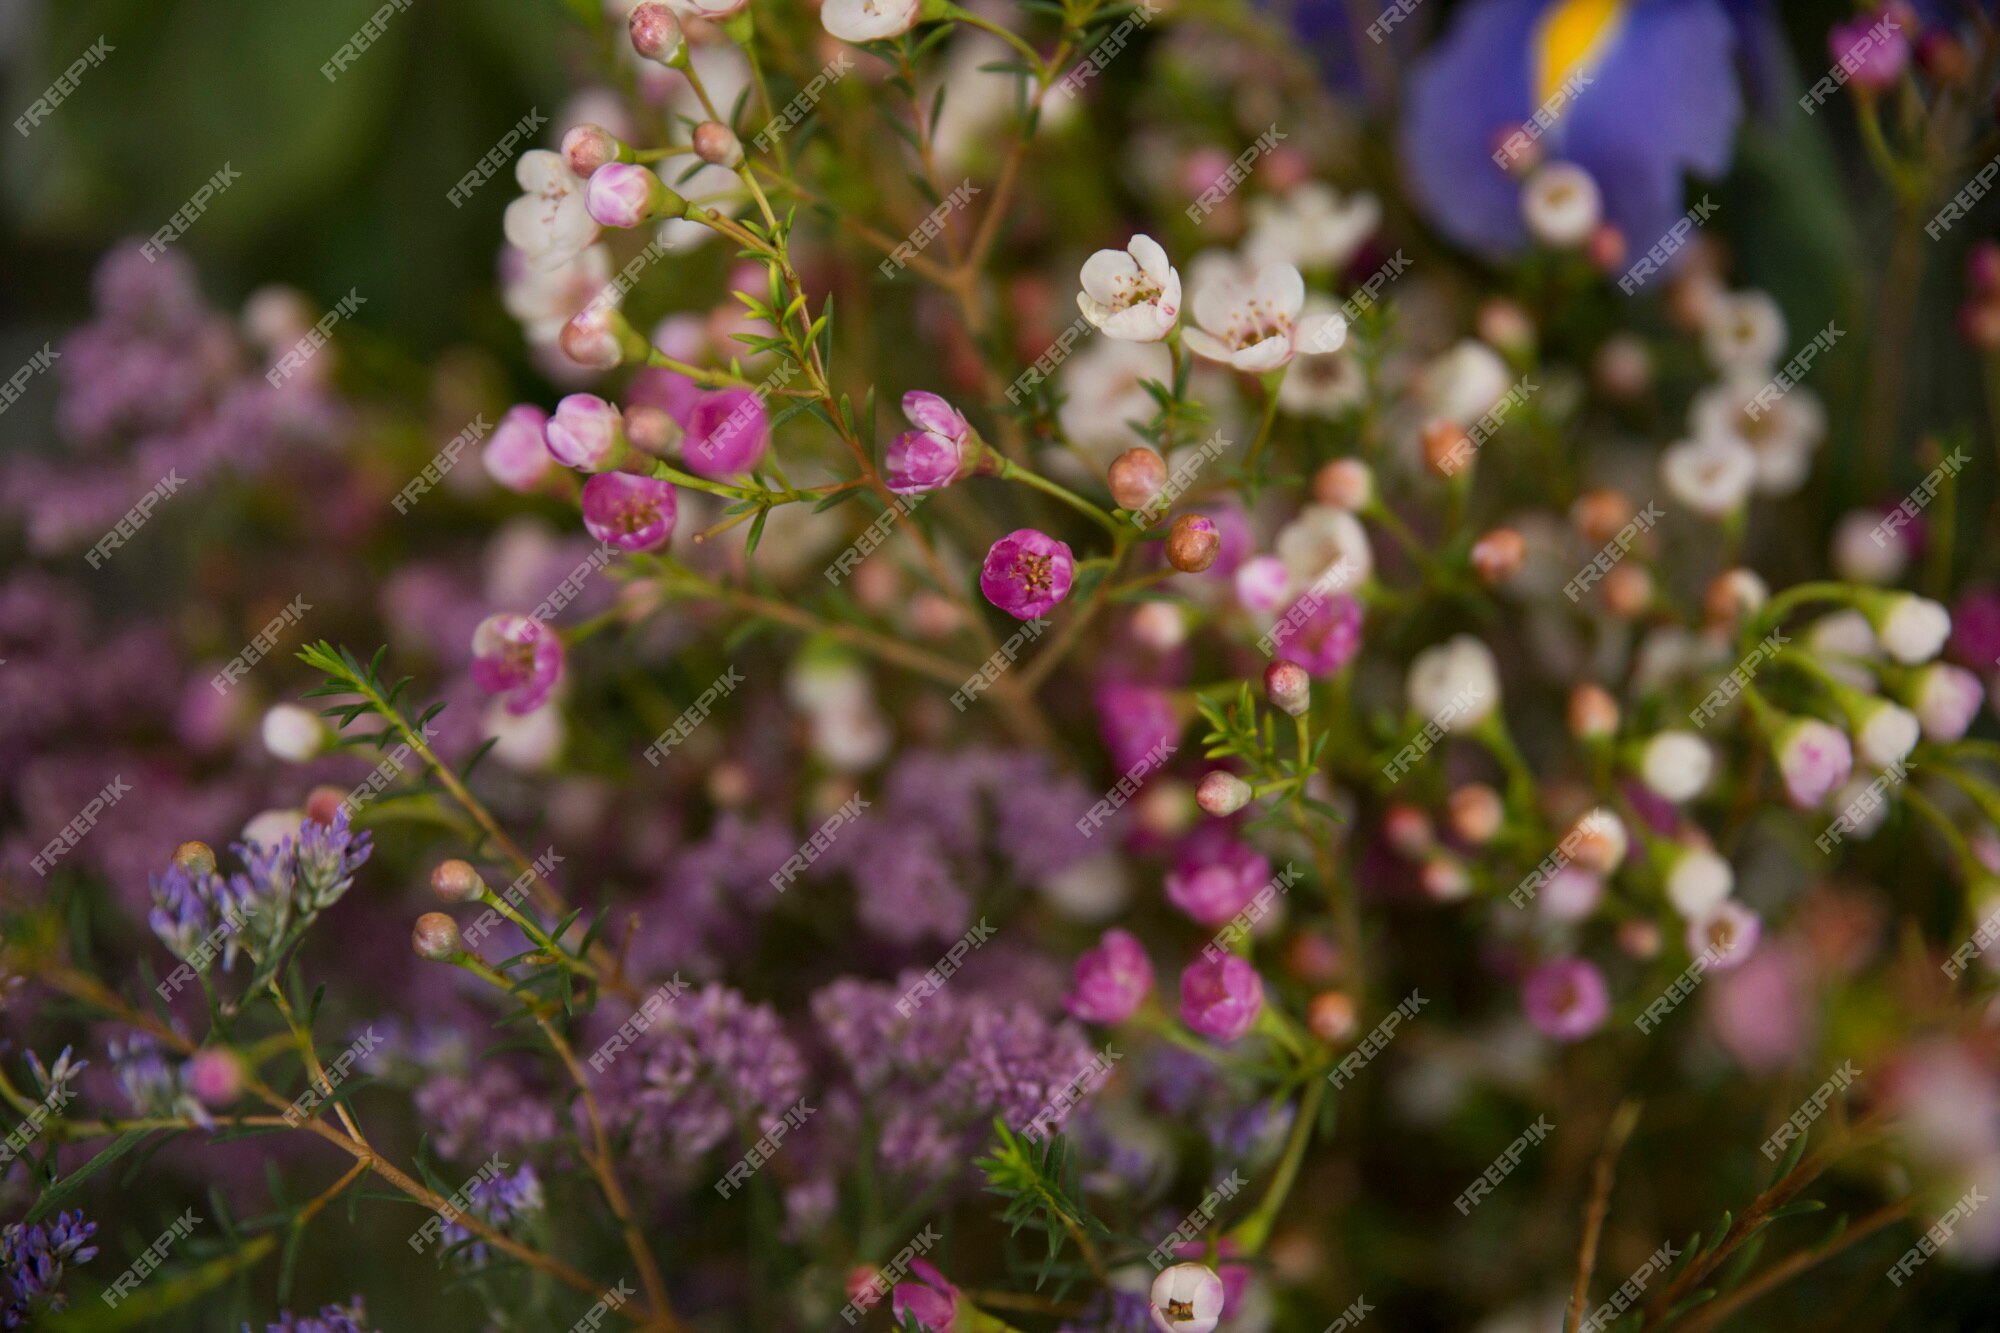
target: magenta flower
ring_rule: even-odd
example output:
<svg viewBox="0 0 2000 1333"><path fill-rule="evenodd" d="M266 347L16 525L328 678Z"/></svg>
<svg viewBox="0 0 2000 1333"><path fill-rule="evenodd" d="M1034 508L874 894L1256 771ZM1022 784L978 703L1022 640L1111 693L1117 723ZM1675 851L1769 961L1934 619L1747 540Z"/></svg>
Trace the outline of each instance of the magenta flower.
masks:
<svg viewBox="0 0 2000 1333"><path fill-rule="evenodd" d="M909 1262L918 1280L907 1280L894 1285L892 1297L892 1314L899 1329L913 1315L921 1328L939 1333L950 1333L956 1316L959 1292L937 1268L924 1259L916 1258Z"/></svg>
<svg viewBox="0 0 2000 1333"><path fill-rule="evenodd" d="M684 461L691 470L703 476L720 479L750 471L760 459L770 439L768 419L763 398L749 389L734 388L706 392L688 413Z"/></svg>
<svg viewBox="0 0 2000 1333"><path fill-rule="evenodd" d="M996 541L986 556L980 580L981 591L991 603L1018 619L1029 620L1045 614L1068 595L1074 576L1074 558L1068 545L1035 529L1019 529Z"/></svg>
<svg viewBox="0 0 2000 1333"><path fill-rule="evenodd" d="M677 507L675 488L667 481L621 472L609 472L589 477L582 490L582 510L585 527L593 538L627 552L655 550L669 542L674 529Z"/></svg>
<svg viewBox="0 0 2000 1333"><path fill-rule="evenodd" d="M1774 750L1792 802L1801 809L1814 808L1850 777L1853 764L1852 746L1845 732L1815 718L1798 718L1785 725L1775 737Z"/></svg>
<svg viewBox="0 0 2000 1333"><path fill-rule="evenodd" d="M1129 1018L1152 991L1155 977L1145 951L1135 937L1123 930L1114 928L1106 931L1097 948L1084 952L1075 963L1073 992L1063 1000L1070 1015L1086 1022L1115 1025Z"/></svg>
<svg viewBox="0 0 2000 1333"><path fill-rule="evenodd" d="M1164 888L1169 901L1201 925L1216 926L1239 913L1271 878L1270 860L1231 835L1225 824L1203 823L1179 845L1175 866L1166 876Z"/></svg>
<svg viewBox="0 0 2000 1333"><path fill-rule="evenodd" d="M1201 958L1189 964L1181 976L1181 1016L1190 1029L1221 1042L1234 1042L1253 1027L1262 1008L1264 989L1262 979L1248 962L1232 954L1213 959Z"/></svg>
<svg viewBox="0 0 2000 1333"><path fill-rule="evenodd" d="M964 466L973 431L965 418L938 395L915 390L903 396L903 413L917 429L903 433L890 444L885 455L887 488L898 494L918 494L940 489L955 480Z"/></svg>
<svg viewBox="0 0 2000 1333"><path fill-rule="evenodd" d="M1100 731L1114 764L1121 774L1130 770L1149 755L1174 742L1182 729L1174 711L1171 696L1167 691L1142 685L1114 682L1101 685L1093 695Z"/></svg>
<svg viewBox="0 0 2000 1333"><path fill-rule="evenodd" d="M539 489L557 465L546 444L547 413L532 405L522 404L509 409L487 442L482 458L486 471L502 487L520 493L531 493Z"/></svg>
<svg viewBox="0 0 2000 1333"><path fill-rule="evenodd" d="M488 692L501 695L508 711L519 716L531 712L546 701L562 672L564 653L557 633L536 619L515 613L497 613L486 618L474 629L471 672L475 685Z"/></svg>
<svg viewBox="0 0 2000 1333"><path fill-rule="evenodd" d="M1851 70L1850 79L1859 86L1879 90L1892 86L1900 77L1909 60L1910 46L1904 34L1883 21L1883 14L1865 12L1849 23L1833 25L1828 34L1828 50L1835 63Z"/></svg>
<svg viewBox="0 0 2000 1333"><path fill-rule="evenodd" d="M1590 963L1576 958L1561 958L1544 963L1528 973L1522 989L1523 1006L1529 1020L1541 1033L1561 1041L1576 1041L1599 1028L1610 1011L1608 989L1600 971Z"/></svg>
<svg viewBox="0 0 2000 1333"><path fill-rule="evenodd" d="M555 414L547 423L545 437L548 450L561 464L583 472L596 473L608 471L618 466L627 450L621 414L618 408L593 393L570 394L559 401Z"/></svg>
<svg viewBox="0 0 2000 1333"><path fill-rule="evenodd" d="M1277 644L1273 654L1280 659L1294 662L1318 678L1334 675L1351 662L1360 650L1362 614L1358 602L1344 594L1332 594L1310 608L1303 622L1293 629L1288 623L1283 626L1288 632ZM1272 639L1279 640L1278 630L1274 628Z"/></svg>

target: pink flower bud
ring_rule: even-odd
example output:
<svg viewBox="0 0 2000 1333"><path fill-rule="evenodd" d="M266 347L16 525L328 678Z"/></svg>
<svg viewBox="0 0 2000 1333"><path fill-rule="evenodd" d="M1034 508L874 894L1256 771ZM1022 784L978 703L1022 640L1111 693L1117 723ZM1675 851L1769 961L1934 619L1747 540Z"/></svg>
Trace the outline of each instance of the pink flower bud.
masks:
<svg viewBox="0 0 2000 1333"><path fill-rule="evenodd" d="M1197 574L1215 563L1221 548L1220 532L1213 520L1202 514L1181 514L1173 523L1166 542L1167 560L1178 571Z"/></svg>
<svg viewBox="0 0 2000 1333"><path fill-rule="evenodd" d="M1690 923L1686 938L1688 949L1694 956L1709 955L1711 968L1718 971L1733 969L1746 961L1755 949L1761 934L1761 918L1734 900L1722 902L1712 913Z"/></svg>
<svg viewBox="0 0 2000 1333"><path fill-rule="evenodd" d="M632 10L629 20L629 35L634 50L644 59L662 64L670 64L679 53L683 44L683 33L678 20L668 5L652 0L646 0Z"/></svg>
<svg viewBox="0 0 2000 1333"><path fill-rule="evenodd" d="M1984 691L1978 678L1970 672L1956 666L1933 664L1914 673L1911 680L1911 704L1921 723L1924 735L1935 742L1952 742L1964 737L1983 699Z"/></svg>
<svg viewBox="0 0 2000 1333"><path fill-rule="evenodd" d="M595 394L580 393L564 396L546 427L545 436L548 452L563 465L585 472L600 473L615 468L623 461L628 447L619 409Z"/></svg>
<svg viewBox="0 0 2000 1333"><path fill-rule="evenodd" d="M189 1059L185 1071L186 1086L193 1096L206 1107L217 1111L233 1104L241 1094L244 1074L242 1064L233 1052L226 1049L210 1047L199 1050Z"/></svg>
<svg viewBox="0 0 2000 1333"><path fill-rule="evenodd" d="M1125 1022L1137 1010L1154 988L1154 973L1143 947L1130 933L1116 928L1106 931L1098 947L1080 954L1075 965L1073 990L1062 1002L1069 1013L1081 1021L1109 1025Z"/></svg>
<svg viewBox="0 0 2000 1333"><path fill-rule="evenodd" d="M1811 718L1798 718L1783 726L1774 739L1774 751L1792 802L1801 809L1817 807L1835 789L1849 779L1853 763L1852 749L1846 734L1824 722Z"/></svg>
<svg viewBox="0 0 2000 1333"><path fill-rule="evenodd" d="M750 471L759 461L769 442L769 423L763 398L749 389L732 388L705 392L689 412L683 457L689 469L705 477L722 479Z"/></svg>
<svg viewBox="0 0 2000 1333"><path fill-rule="evenodd" d="M634 159L631 148L602 126L587 123L575 126L565 132L561 142L561 150L573 173L586 181L601 167L613 162L629 163Z"/></svg>
<svg viewBox="0 0 2000 1333"><path fill-rule="evenodd" d="M937 1268L921 1257L910 1260L910 1268L917 1278L900 1282L894 1286L892 1296L892 1313L898 1327L904 1327L913 1317L919 1327L929 1333L951 1333L957 1314L959 1292Z"/></svg>
<svg viewBox="0 0 2000 1333"><path fill-rule="evenodd" d="M643 361L651 350L645 339L610 301L600 299L593 301L564 325L559 338L561 350L571 361L591 369L608 371L626 361Z"/></svg>
<svg viewBox="0 0 2000 1333"><path fill-rule="evenodd" d="M531 405L523 404L510 408L486 443L481 460L488 474L499 484L509 490L524 494L533 493L542 487L558 466L546 445L547 413Z"/></svg>
<svg viewBox="0 0 2000 1333"><path fill-rule="evenodd" d="M649 457L665 459L674 456L684 440L684 429L668 410L648 404L628 405L624 413L626 435L632 446Z"/></svg>
<svg viewBox="0 0 2000 1333"><path fill-rule="evenodd" d="M461 952L462 942L455 921L443 912L429 912L419 917L413 929L412 946L418 956L433 961L447 961Z"/></svg>
<svg viewBox="0 0 2000 1333"><path fill-rule="evenodd" d="M463 903L479 897L486 887L475 869L463 859L450 859L440 863L433 871L430 880L431 889L437 897L446 902Z"/></svg>
<svg viewBox="0 0 2000 1333"><path fill-rule="evenodd" d="M1264 685L1267 699L1273 706L1294 717L1303 716L1311 708L1311 676L1304 667L1293 661L1281 659L1267 666L1264 675Z"/></svg>
<svg viewBox="0 0 2000 1333"><path fill-rule="evenodd" d="M1196 796L1197 803L1204 812L1214 817L1226 817L1245 807L1253 797L1253 791L1249 784L1233 774L1218 770L1205 775L1197 787Z"/></svg>
<svg viewBox="0 0 2000 1333"><path fill-rule="evenodd" d="M1251 1031L1263 1007L1263 982L1249 962L1232 954L1214 959L1196 959L1183 972L1180 985L1181 1016L1190 1029L1220 1042L1234 1042Z"/></svg>
<svg viewBox="0 0 2000 1333"><path fill-rule="evenodd" d="M1334 460L1321 467L1313 478L1313 494L1317 502L1351 512L1367 508L1374 499L1375 489L1372 471L1366 463L1357 459L1348 458Z"/></svg>
<svg viewBox="0 0 2000 1333"><path fill-rule="evenodd" d="M906 416L917 429L901 434L891 444L885 454L885 483L891 491L900 494L921 494L949 485L964 470L973 433L965 417L940 396L915 390L905 395L902 406Z"/></svg>
<svg viewBox="0 0 2000 1333"><path fill-rule="evenodd" d="M692 143L696 156L708 163L734 169L742 164L744 155L740 139L728 126L716 121L704 121L696 127L692 136Z"/></svg>
<svg viewBox="0 0 2000 1333"><path fill-rule="evenodd" d="M1237 838L1224 825L1203 824L1177 847L1175 865L1165 877L1164 892L1169 901L1197 922L1206 926L1216 926L1239 913L1271 878L1270 860Z"/></svg>
<svg viewBox="0 0 2000 1333"><path fill-rule="evenodd" d="M1137 513L1153 503L1167 482L1167 468L1159 453L1150 448L1141 446L1128 449L1112 461L1107 474L1107 482L1114 501L1122 508Z"/></svg>
<svg viewBox="0 0 2000 1333"><path fill-rule="evenodd" d="M612 161L598 168L589 178L585 205L593 220L604 226L618 228L632 228L685 212L687 202L664 183L652 168L635 163Z"/></svg>

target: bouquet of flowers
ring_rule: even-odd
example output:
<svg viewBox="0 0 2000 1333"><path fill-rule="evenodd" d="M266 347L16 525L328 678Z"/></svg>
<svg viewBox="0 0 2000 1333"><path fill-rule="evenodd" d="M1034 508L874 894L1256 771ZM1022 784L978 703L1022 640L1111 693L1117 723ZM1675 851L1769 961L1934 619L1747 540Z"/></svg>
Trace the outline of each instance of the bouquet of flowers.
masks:
<svg viewBox="0 0 2000 1333"><path fill-rule="evenodd" d="M1380 11L1323 0L539 0L525 56L567 91L421 191L496 268L435 356L369 307L381 289L260 286L223 308L194 260L238 173L226 163L169 219L97 260L89 316L6 381L43 436L0 459L0 999L7 1024L0 1328L1284 1333L1378 1328L1594 1333L1989 1327L2000 1186L2000 560L1981 537L1999 523L2000 249L1987 234L2000 32L1986 6L1902 3L1793 24L1755 0L1396 0ZM298 76L329 99L501 20L391 0ZM23 114L25 137L118 77L113 32ZM417 146L382 186L415 208Z"/></svg>

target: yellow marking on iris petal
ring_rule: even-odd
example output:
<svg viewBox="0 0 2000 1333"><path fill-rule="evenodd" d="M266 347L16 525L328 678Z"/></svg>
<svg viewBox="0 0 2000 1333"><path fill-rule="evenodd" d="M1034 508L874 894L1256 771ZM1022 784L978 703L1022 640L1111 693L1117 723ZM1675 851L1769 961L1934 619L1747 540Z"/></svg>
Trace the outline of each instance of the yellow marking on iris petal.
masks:
<svg viewBox="0 0 2000 1333"><path fill-rule="evenodd" d="M1538 23L1533 42L1536 106L1545 106L1567 79L1580 70L1586 73L1602 58L1622 28L1628 6L1626 0L1555 0Z"/></svg>

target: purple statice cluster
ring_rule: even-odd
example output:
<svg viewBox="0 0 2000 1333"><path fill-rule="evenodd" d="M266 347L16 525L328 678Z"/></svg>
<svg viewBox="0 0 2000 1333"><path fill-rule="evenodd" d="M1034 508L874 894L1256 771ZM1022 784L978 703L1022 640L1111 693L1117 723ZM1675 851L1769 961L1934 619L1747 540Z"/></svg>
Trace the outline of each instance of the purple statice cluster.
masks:
<svg viewBox="0 0 2000 1333"><path fill-rule="evenodd" d="M665 1007L632 1047L612 1060L599 1078L597 1090L611 1127L630 1131L630 1160L673 1172L743 1134L752 1139L765 1127L781 1119L806 1092L807 1063L772 1006L753 1003L728 986L713 984L682 995Z"/></svg>
<svg viewBox="0 0 2000 1333"><path fill-rule="evenodd" d="M275 466L301 448L320 450L342 437L345 413L320 375L300 375L271 384L262 371L312 325L302 300L287 292L262 292L245 308L242 330L203 300L191 262L172 252L151 263L134 244L109 251L94 276L94 319L63 340L56 363L62 384L57 426L76 449L68 457L21 456L0 471L0 511L20 516L33 551L46 556L95 542L156 486L168 497L226 468L253 475Z"/></svg>
<svg viewBox="0 0 2000 1333"><path fill-rule="evenodd" d="M204 852L193 859L180 858L150 880L153 904L148 923L168 949L184 960L199 960L217 951L206 941L218 940L225 971L240 948L262 963L274 955L291 933L303 927L347 892L372 850L371 834L353 831L345 806L336 808L327 822L304 817L296 834L283 836L269 849L256 840L232 845L246 869L226 878L215 872L212 856Z"/></svg>
<svg viewBox="0 0 2000 1333"><path fill-rule="evenodd" d="M326 1305L317 1314L300 1316L283 1311L277 1322L266 1324L265 1333L375 1333L364 1325L369 1321L361 1299L358 1295L347 1305ZM253 1333L247 1322L242 1329L242 1333Z"/></svg>
<svg viewBox="0 0 2000 1333"><path fill-rule="evenodd" d="M1057 1093L1088 1077L1096 1054L1080 1028L1066 1020L1052 1022L1026 1001L1000 997L965 984L943 986L910 1004L900 1004L923 980L923 972L909 969L890 984L843 977L813 994L812 1015L845 1079L826 1096L832 1113L857 1129L850 1141L877 1144L879 1168L920 1188L957 1180L990 1137L996 1116L1020 1130L1036 1120L1060 1129L1070 1108L1053 1104Z"/></svg>
<svg viewBox="0 0 2000 1333"><path fill-rule="evenodd" d="M1058 771L1049 755L970 748L953 752L919 749L898 760L864 818L840 834L814 868L822 875L845 871L857 885L857 914L862 926L875 936L897 944L956 937L970 924L972 907L965 885L990 881L982 857L991 857L1024 883L1043 886L1099 849L1075 827L1094 799L1081 780Z"/></svg>
<svg viewBox="0 0 2000 1333"><path fill-rule="evenodd" d="M414 1093L414 1105L441 1156L456 1161L469 1161L482 1152L506 1156L536 1149L557 1140L557 1121L542 1092L529 1086L512 1066L502 1061L484 1060L464 1074L440 1073L423 1080Z"/></svg>
<svg viewBox="0 0 2000 1333"><path fill-rule="evenodd" d="M467 1189L466 1210L486 1223L503 1231L529 1216L540 1213L545 1205L541 1182L532 1165L523 1165L514 1172L476 1180ZM474 1241L458 1252L462 1262L473 1268L484 1267L491 1254L490 1247L482 1241ZM472 1240L472 1233L454 1220L446 1219L441 1236L447 1248Z"/></svg>
<svg viewBox="0 0 2000 1333"><path fill-rule="evenodd" d="M59 1212L51 1223L13 1223L0 1232L0 1277L4 1284L5 1306L0 1308L0 1329L11 1330L33 1328L41 1315L65 1309L66 1299L59 1289L67 1266L86 1263L97 1255L98 1247L88 1243L97 1231L96 1223L85 1221L79 1211Z"/></svg>

